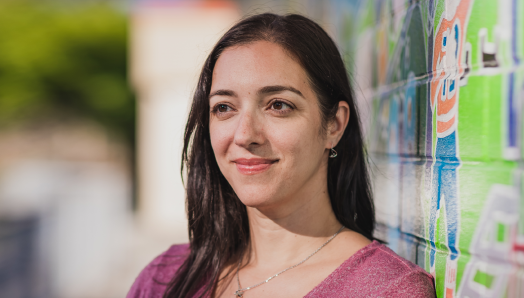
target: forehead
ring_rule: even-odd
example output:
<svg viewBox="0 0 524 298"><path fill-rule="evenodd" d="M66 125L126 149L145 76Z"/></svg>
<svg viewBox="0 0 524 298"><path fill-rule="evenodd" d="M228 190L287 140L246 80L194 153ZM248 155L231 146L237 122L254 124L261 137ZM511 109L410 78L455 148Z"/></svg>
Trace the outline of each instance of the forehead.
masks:
<svg viewBox="0 0 524 298"><path fill-rule="evenodd" d="M309 88L306 72L300 64L298 60L277 44L265 41L258 41L246 45L238 46L226 49L217 60L213 73L212 85L211 89L224 88L238 89L239 88L259 88L259 86L288 84L302 91L303 88Z"/></svg>

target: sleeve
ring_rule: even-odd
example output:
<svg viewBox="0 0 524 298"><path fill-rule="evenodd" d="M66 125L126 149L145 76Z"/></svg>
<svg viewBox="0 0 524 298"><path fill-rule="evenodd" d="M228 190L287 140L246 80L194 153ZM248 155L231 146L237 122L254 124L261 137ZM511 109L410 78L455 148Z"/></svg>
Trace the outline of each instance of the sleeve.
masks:
<svg viewBox="0 0 524 298"><path fill-rule="evenodd" d="M154 284L155 267L150 264L144 268L140 273L134 282L127 295L126 298L136 298L157 297L155 296L162 297L154 294L155 290L158 286Z"/></svg>
<svg viewBox="0 0 524 298"><path fill-rule="evenodd" d="M188 253L188 245L174 245L157 257L142 270L134 282L125 298L161 298L166 290L167 286L176 273L178 269L182 264L186 258Z"/></svg>
<svg viewBox="0 0 524 298"><path fill-rule="evenodd" d="M426 298L435 298L436 296L433 278L426 273L421 271L415 271L400 277L391 284L384 292L380 297L403 297Z"/></svg>

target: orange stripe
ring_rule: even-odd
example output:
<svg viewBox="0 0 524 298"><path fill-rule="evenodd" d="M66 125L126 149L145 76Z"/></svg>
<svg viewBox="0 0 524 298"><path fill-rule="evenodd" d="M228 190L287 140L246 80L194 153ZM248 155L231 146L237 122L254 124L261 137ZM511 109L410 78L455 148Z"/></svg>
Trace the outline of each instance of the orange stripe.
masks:
<svg viewBox="0 0 524 298"><path fill-rule="evenodd" d="M455 122L455 116L448 121L446 122L437 121L437 133L443 133L447 131L452 127Z"/></svg>

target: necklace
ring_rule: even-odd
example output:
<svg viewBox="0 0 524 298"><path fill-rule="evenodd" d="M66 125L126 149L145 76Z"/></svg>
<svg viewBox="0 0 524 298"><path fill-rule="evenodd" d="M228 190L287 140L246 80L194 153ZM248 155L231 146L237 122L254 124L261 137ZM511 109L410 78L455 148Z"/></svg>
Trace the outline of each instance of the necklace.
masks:
<svg viewBox="0 0 524 298"><path fill-rule="evenodd" d="M248 290L252 289L268 282L274 278L285 272L298 266L305 262L319 251L331 241L343 230L344 226L342 226L335 234L311 254L304 259L298 263L283 270L279 272L265 280L261 282L246 288L241 288L239 277L239 271L241 263L241 261L238 263L236 275L237 276L238 290L233 294L239 298L243 297L244 292Z"/></svg>

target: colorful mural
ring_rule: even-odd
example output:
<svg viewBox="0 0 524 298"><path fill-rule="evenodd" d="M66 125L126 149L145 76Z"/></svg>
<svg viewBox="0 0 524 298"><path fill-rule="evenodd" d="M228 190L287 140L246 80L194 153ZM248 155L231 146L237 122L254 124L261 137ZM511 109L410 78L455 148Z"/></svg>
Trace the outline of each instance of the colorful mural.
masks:
<svg viewBox="0 0 524 298"><path fill-rule="evenodd" d="M524 97L524 1L510 0L450 0L406 1L401 0L345 1L330 1L330 19L342 50L346 55L362 113L373 166L378 226L377 235L399 254L416 263L436 277L437 297L524 297L524 189L522 132L522 104Z"/></svg>

